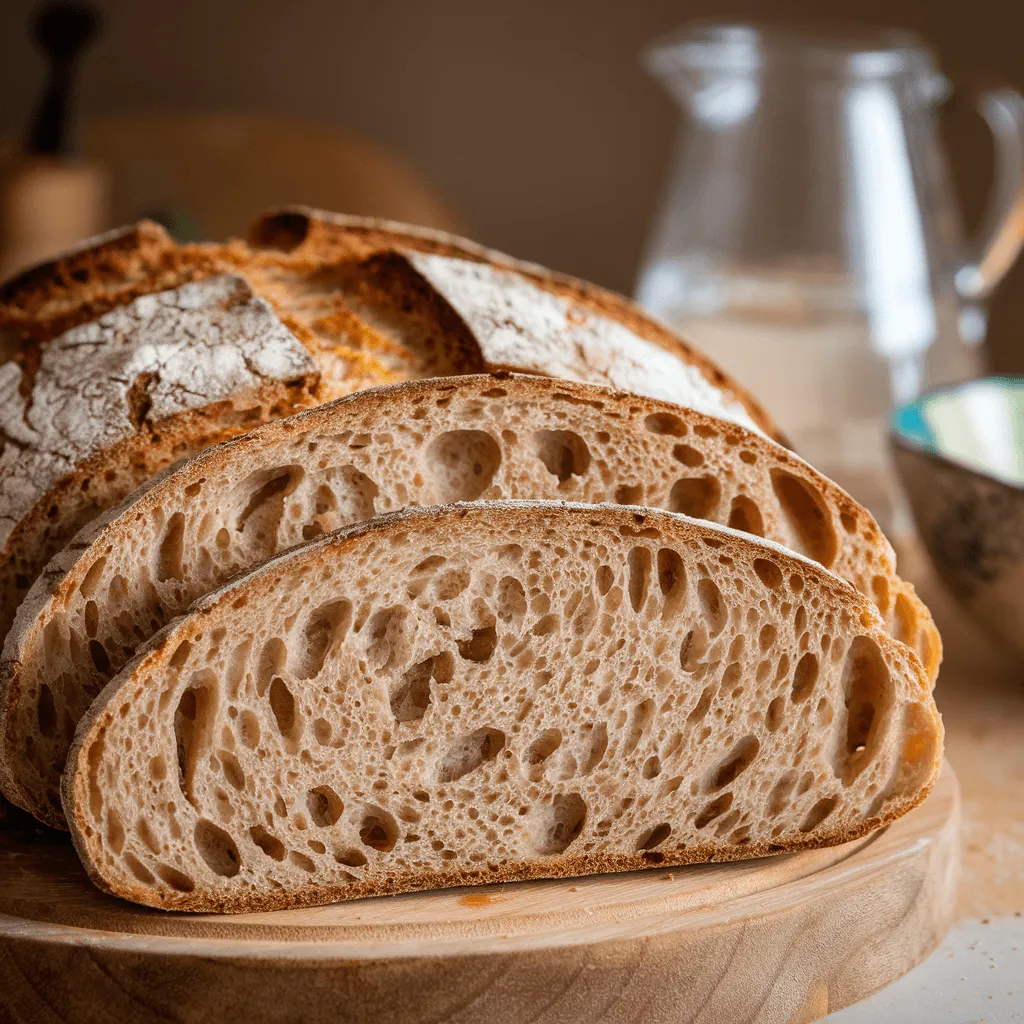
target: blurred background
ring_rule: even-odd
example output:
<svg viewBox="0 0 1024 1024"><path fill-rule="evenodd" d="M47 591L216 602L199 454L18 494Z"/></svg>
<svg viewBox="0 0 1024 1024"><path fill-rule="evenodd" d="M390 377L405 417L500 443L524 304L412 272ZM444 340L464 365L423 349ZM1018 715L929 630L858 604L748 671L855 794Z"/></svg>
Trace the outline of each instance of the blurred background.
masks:
<svg viewBox="0 0 1024 1024"><path fill-rule="evenodd" d="M938 385L1024 370L1024 265L1014 261L1024 237L1023 6L996 0L786 0L564 0L515 3L312 0L179 0L174 4L8 0L0 8L0 277L108 227L150 215L183 241L243 236L254 215L271 205L296 203L455 230L499 249L635 296L758 395L800 453L867 505L892 537L911 532L912 519L889 452L892 410L903 407L906 437L934 452L943 447L1019 491L1024 475L1024 388L1019 380L962 396L940 424L938 406L909 406ZM708 21L761 28L700 29Z"/></svg>
<svg viewBox="0 0 1024 1024"><path fill-rule="evenodd" d="M104 28L81 65L80 109L83 117L241 111L323 121L385 144L427 180L467 233L489 244L625 292L633 290L644 244L666 181L679 119L678 107L641 66L638 55L648 41L696 18L832 25L900 26L921 35L936 51L941 67L956 83L986 79L1024 86L1024 6L998 0L858 0L688 0L523 0L507 5L459 0L355 2L346 0L178 0L174 4L104 0ZM35 4L26 0L0 3L0 137L21 141L43 86L46 64L27 27ZM940 121L967 227L980 219L992 171L992 139L968 102L952 101ZM1024 267L1018 265L993 302L989 335L992 366L998 370L1024 370ZM272 155L286 161L302 157L286 149ZM316 200L299 194L280 201Z"/></svg>

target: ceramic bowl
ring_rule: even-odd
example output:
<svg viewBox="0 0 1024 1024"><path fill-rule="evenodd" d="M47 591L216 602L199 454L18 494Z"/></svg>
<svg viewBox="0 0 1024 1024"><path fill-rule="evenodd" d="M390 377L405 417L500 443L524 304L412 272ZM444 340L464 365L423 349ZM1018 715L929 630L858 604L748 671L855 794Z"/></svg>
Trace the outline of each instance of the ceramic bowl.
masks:
<svg viewBox="0 0 1024 1024"><path fill-rule="evenodd" d="M896 468L903 483L920 535L939 573L980 626L1016 658L1024 662L1024 377L996 377L971 381L933 391L896 411L891 423L891 438Z"/></svg>

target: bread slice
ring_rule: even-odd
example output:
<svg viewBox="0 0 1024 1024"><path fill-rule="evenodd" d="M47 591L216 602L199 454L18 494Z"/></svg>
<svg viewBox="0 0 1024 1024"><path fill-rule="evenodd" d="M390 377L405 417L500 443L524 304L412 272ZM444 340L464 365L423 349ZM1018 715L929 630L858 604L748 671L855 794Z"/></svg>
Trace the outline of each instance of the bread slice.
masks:
<svg viewBox="0 0 1024 1024"><path fill-rule="evenodd" d="M851 841L893 820L924 799L940 768L943 729L919 660L887 634L874 607L843 580L777 545L671 513L605 505L479 502L389 514L292 550L206 597L158 634L101 693L78 728L61 789L74 843L92 879L108 892L146 905L192 911L257 911L437 887L748 858Z"/></svg>
<svg viewBox="0 0 1024 1024"><path fill-rule="evenodd" d="M752 399L692 349L621 298L449 236L386 223L291 212L261 221L262 248L243 244L176 246L157 225L143 223L105 236L57 261L29 270L0 288L0 339L14 357L0 365L0 639L7 633L17 605L47 560L97 512L115 503L165 465L263 421L376 383L501 368L608 383L674 400L772 432L772 424ZM297 217L311 225L303 244L293 244ZM282 251L281 224L292 226L291 252Z"/></svg>
<svg viewBox="0 0 1024 1024"><path fill-rule="evenodd" d="M891 549L868 512L800 459L762 435L681 407L589 385L504 373L413 382L366 391L262 428L201 454L86 528L50 563L21 606L0 661L0 791L54 827L63 825L58 782L75 725L102 687L123 666L139 643L209 590L286 548L383 511L462 500L507 498L558 499L657 506L740 528L807 554L849 580L874 600L896 636L923 651L926 668L936 669L941 645L928 611L896 573Z"/></svg>

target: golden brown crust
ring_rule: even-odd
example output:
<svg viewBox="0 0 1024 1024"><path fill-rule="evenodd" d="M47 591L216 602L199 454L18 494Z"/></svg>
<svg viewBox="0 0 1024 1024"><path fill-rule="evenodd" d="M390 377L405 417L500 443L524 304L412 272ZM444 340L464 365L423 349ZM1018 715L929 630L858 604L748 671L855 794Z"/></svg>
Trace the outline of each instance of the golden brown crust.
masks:
<svg viewBox="0 0 1024 1024"><path fill-rule="evenodd" d="M249 242L255 248L282 252L293 258L321 264L356 258L367 258L379 252L402 248L491 264L516 271L540 287L588 306L620 323L640 337L671 352L685 362L697 366L712 384L737 397L759 427L780 443L787 444L786 439L759 401L744 387L724 373L713 362L626 297L584 281L502 253L448 233L388 221L334 214L296 205L270 211L260 216L250 229Z"/></svg>

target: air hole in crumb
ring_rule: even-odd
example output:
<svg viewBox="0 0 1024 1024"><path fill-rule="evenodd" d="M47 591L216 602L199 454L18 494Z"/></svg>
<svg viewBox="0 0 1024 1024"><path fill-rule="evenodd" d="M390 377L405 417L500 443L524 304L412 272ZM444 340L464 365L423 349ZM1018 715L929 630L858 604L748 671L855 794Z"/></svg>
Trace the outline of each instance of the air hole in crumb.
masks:
<svg viewBox="0 0 1024 1024"><path fill-rule="evenodd" d="M652 566L652 559L651 552L646 547L633 547L627 555L628 583L628 589L631 606L635 612L639 612L646 601Z"/></svg>
<svg viewBox="0 0 1024 1024"><path fill-rule="evenodd" d="M375 612L370 621L368 631L367 659L371 668L378 673L390 669L405 658L408 641L405 635L405 624L408 614L407 609L401 606L391 606Z"/></svg>
<svg viewBox="0 0 1024 1024"><path fill-rule="evenodd" d="M805 481L787 472L776 469L771 471L771 483L783 511L796 536L798 551L827 567L833 565L838 549L838 540L831 522L830 513L820 493Z"/></svg>
<svg viewBox="0 0 1024 1024"><path fill-rule="evenodd" d="M882 575L875 575L871 581L871 586L874 599L876 605L883 616L887 615L890 605L890 588L888 578Z"/></svg>
<svg viewBox="0 0 1024 1024"><path fill-rule="evenodd" d="M524 758L526 764L533 766L541 764L558 749L562 741L562 735L559 729L553 728L546 730L539 735L527 749Z"/></svg>
<svg viewBox="0 0 1024 1024"><path fill-rule="evenodd" d="M660 775L661 769L660 760L657 755L651 755L644 764L642 771L643 778L650 780Z"/></svg>
<svg viewBox="0 0 1024 1024"><path fill-rule="evenodd" d="M106 842L115 854L119 855L122 851L124 843L125 834L122 822L119 814L113 807L108 808L107 819Z"/></svg>
<svg viewBox="0 0 1024 1024"><path fill-rule="evenodd" d="M782 588L783 582L782 572L775 563L767 559L758 558L754 560L753 565L755 572L763 584L773 591L778 591Z"/></svg>
<svg viewBox="0 0 1024 1024"><path fill-rule="evenodd" d="M543 616L537 621L531 631L534 636L547 636L557 631L560 624L560 616L554 612Z"/></svg>
<svg viewBox="0 0 1024 1024"><path fill-rule="evenodd" d="M691 629L684 637L680 647L679 658L680 666L685 672L692 673L699 667L701 659L707 650L707 637L702 629Z"/></svg>
<svg viewBox="0 0 1024 1024"><path fill-rule="evenodd" d="M745 495L737 495L731 503L728 524L731 528L759 537L764 537L764 527L763 518L759 509L755 502Z"/></svg>
<svg viewBox="0 0 1024 1024"><path fill-rule="evenodd" d="M295 739L297 720L295 699L285 682L279 677L275 677L271 683L269 693L269 702L278 730L284 738Z"/></svg>
<svg viewBox="0 0 1024 1024"><path fill-rule="evenodd" d="M774 698L770 703L767 710L765 720L766 726L770 732L776 732L782 724L785 707L785 697L780 695Z"/></svg>
<svg viewBox="0 0 1024 1024"><path fill-rule="evenodd" d="M79 587L80 593L87 599L93 597L101 580L107 561L106 557L100 557L92 565L86 573Z"/></svg>
<svg viewBox="0 0 1024 1024"><path fill-rule="evenodd" d="M169 666L176 669L182 667L187 661L192 649L192 645L188 640L183 640L178 644L169 660Z"/></svg>
<svg viewBox="0 0 1024 1024"><path fill-rule="evenodd" d="M795 669L791 693L792 703L801 703L808 698L813 691L819 675L819 664L817 656L809 651L802 656Z"/></svg>
<svg viewBox="0 0 1024 1024"><path fill-rule="evenodd" d="M654 701L648 698L635 705L630 714L628 728L623 745L623 754L627 756L634 752L649 730L655 711Z"/></svg>
<svg viewBox="0 0 1024 1024"><path fill-rule="evenodd" d="M785 810L789 803L790 796L796 784L798 776L796 770L790 769L777 779L769 794L767 804L768 812L771 817L777 817Z"/></svg>
<svg viewBox="0 0 1024 1024"><path fill-rule="evenodd" d="M311 790L307 795L307 807L314 824L320 827L328 827L334 825L341 817L344 807L343 802L331 787L323 785Z"/></svg>
<svg viewBox="0 0 1024 1024"><path fill-rule="evenodd" d="M721 789L729 785L750 766L760 750L760 744L756 736L750 734L741 738L726 757L710 776L706 788L710 791Z"/></svg>
<svg viewBox="0 0 1024 1024"><path fill-rule="evenodd" d="M243 710L238 718L237 730L242 743L249 749L255 749L260 739L260 728L259 721L255 714L248 710Z"/></svg>
<svg viewBox="0 0 1024 1024"><path fill-rule="evenodd" d="M244 789L245 785L245 776L238 760L230 751L223 750L219 750L217 756L220 761L224 775L233 788L240 791Z"/></svg>
<svg viewBox="0 0 1024 1024"><path fill-rule="evenodd" d="M644 421L644 428L652 434L679 437L686 435L687 427L678 416L665 412L649 414Z"/></svg>
<svg viewBox="0 0 1024 1024"><path fill-rule="evenodd" d="M436 773L438 783L445 783L457 780L480 767L484 763L493 760L503 748L505 744L505 736L503 732L494 728L484 727L462 737L451 746L439 761Z"/></svg>
<svg viewBox="0 0 1024 1024"><path fill-rule="evenodd" d="M183 513L177 512L170 517L159 544L156 571L156 577L158 581L163 582L169 580L182 580L184 575L183 558L183 543L185 519Z"/></svg>
<svg viewBox="0 0 1024 1024"><path fill-rule="evenodd" d="M625 484L617 487L614 497L616 503L622 505L643 505L643 484L637 484L631 485Z"/></svg>
<svg viewBox="0 0 1024 1024"><path fill-rule="evenodd" d="M497 616L504 624L519 620L526 613L527 603L524 588L519 580L511 576L505 576L499 581L497 600Z"/></svg>
<svg viewBox="0 0 1024 1024"><path fill-rule="evenodd" d="M135 855L130 852L124 852L123 859L133 876L140 882L145 885L152 885L155 880L153 875L148 869Z"/></svg>
<svg viewBox="0 0 1024 1024"><path fill-rule="evenodd" d="M265 695L274 677L282 672L287 659L287 649L283 641L277 637L273 637L265 642L261 652L257 667L256 686L257 694L261 697Z"/></svg>
<svg viewBox="0 0 1024 1024"><path fill-rule="evenodd" d="M723 630L728 620L728 609L716 584L709 577L704 577L698 582L697 589L703 616L709 627L711 635L715 636Z"/></svg>
<svg viewBox="0 0 1024 1024"><path fill-rule="evenodd" d="M858 524L857 517L848 511L844 510L840 515L841 524L846 531L851 534L856 532Z"/></svg>
<svg viewBox="0 0 1024 1024"><path fill-rule="evenodd" d="M597 571L596 578L598 591L601 596L607 594L614 582L615 576L614 572L609 565L600 565Z"/></svg>
<svg viewBox="0 0 1024 1024"><path fill-rule="evenodd" d="M537 454L549 473L557 477L561 485L569 481L572 476L584 476L588 470L591 460L589 449L581 436L571 431L561 430L544 430L534 433L534 443Z"/></svg>
<svg viewBox="0 0 1024 1024"><path fill-rule="evenodd" d="M398 837L398 829L395 820L391 814L378 807L367 807L360 824L359 835L363 844L380 852L388 852L393 849Z"/></svg>
<svg viewBox="0 0 1024 1024"><path fill-rule="evenodd" d="M800 826L800 832L807 833L818 827L834 810L838 802L838 797L833 795L819 800L811 807Z"/></svg>
<svg viewBox="0 0 1024 1024"><path fill-rule="evenodd" d="M662 844L669 836L672 830L668 823L661 823L644 833L639 840L637 846L637 850L651 850Z"/></svg>
<svg viewBox="0 0 1024 1024"><path fill-rule="evenodd" d="M297 653L295 672L299 679L309 679L318 675L322 670L328 654L344 635L349 626L351 615L351 605L349 601L342 599L322 605L310 613L303 630L304 642L294 646Z"/></svg>
<svg viewBox="0 0 1024 1024"><path fill-rule="evenodd" d="M659 587L664 598L663 617L674 613L682 604L685 600L686 592L686 577L685 566L681 557L677 552L669 548L662 548L658 550L657 565Z"/></svg>
<svg viewBox="0 0 1024 1024"><path fill-rule="evenodd" d="M462 658L475 663L480 663L488 661L494 653L497 641L496 629L494 625L490 625L473 630L471 635L468 639L456 641L459 653Z"/></svg>
<svg viewBox="0 0 1024 1024"><path fill-rule="evenodd" d="M207 819L199 819L195 825L194 836L196 846L203 859L215 873L224 877L234 877L240 871L241 861L236 844L228 833Z"/></svg>
<svg viewBox="0 0 1024 1024"><path fill-rule="evenodd" d="M677 444L673 449L673 455L677 461L690 468L697 468L703 465L705 461L704 455L696 449L686 444Z"/></svg>
<svg viewBox="0 0 1024 1024"><path fill-rule="evenodd" d="M686 477L679 480L673 485L669 495L669 510L700 519L706 519L713 513L719 503L721 491L720 484L715 477L709 475L701 477Z"/></svg>
<svg viewBox="0 0 1024 1024"><path fill-rule="evenodd" d="M177 891L184 893L191 893L195 888L195 883L189 876L169 865L158 863L154 867L157 876L169 886Z"/></svg>
<svg viewBox="0 0 1024 1024"><path fill-rule="evenodd" d="M91 659L95 668L103 676L108 678L111 673L111 663L107 652L104 646L100 641L94 639L89 641L88 647Z"/></svg>
<svg viewBox="0 0 1024 1024"><path fill-rule="evenodd" d="M174 727L180 786L189 801L194 803L194 777L199 760L209 745L209 736L213 723L216 694L216 681L208 685L201 685L188 688L181 694L174 718Z"/></svg>
<svg viewBox="0 0 1024 1024"><path fill-rule="evenodd" d="M292 850L288 855L289 862L309 873L315 872L316 868L315 862L308 856L297 851Z"/></svg>
<svg viewBox="0 0 1024 1024"><path fill-rule="evenodd" d="M296 490L304 475L302 466L288 466L256 471L239 485L235 494L250 495L235 523L236 532L242 533L247 545L254 551L268 555L276 551L278 530L284 513L285 499Z"/></svg>
<svg viewBox="0 0 1024 1024"><path fill-rule="evenodd" d="M694 825L699 830L704 828L731 808L733 801L733 795L730 791L722 794L705 806L695 820Z"/></svg>
<svg viewBox="0 0 1024 1024"><path fill-rule="evenodd" d="M422 719L431 702L430 680L434 672L439 658L451 659L451 654L444 653L427 659L409 668L403 675L390 694L390 706L392 714L397 722L417 721Z"/></svg>
<svg viewBox="0 0 1024 1024"><path fill-rule="evenodd" d="M433 498L439 503L445 504L458 501L470 501L478 499L490 485L501 462L501 449L496 440L488 432L477 430L459 430L444 433L433 440L427 450L425 460L433 485Z"/></svg>
<svg viewBox="0 0 1024 1024"><path fill-rule="evenodd" d="M336 862L347 867L364 867L368 862L366 857L361 851L353 849L342 849L333 851L333 855Z"/></svg>
<svg viewBox="0 0 1024 1024"><path fill-rule="evenodd" d="M608 746L608 740L607 727L604 722L598 722L589 731L585 746L584 755L580 765L580 775L588 775L601 763Z"/></svg>
<svg viewBox="0 0 1024 1024"><path fill-rule="evenodd" d="M283 842L266 830L263 826L255 825L250 828L249 833L254 844L268 857L279 862L284 860L286 851Z"/></svg>
<svg viewBox="0 0 1024 1024"><path fill-rule="evenodd" d="M532 810L528 819L529 833L535 850L541 855L552 855L564 852L581 833L585 822L587 810L586 803L578 793L557 794L550 803L537 805Z"/></svg>
<svg viewBox="0 0 1024 1024"><path fill-rule="evenodd" d="M858 636L853 641L847 653L843 671L842 683L845 696L845 709L846 723L845 734L837 745L834 767L835 773L848 787L875 756L886 718L893 701L893 689L889 671L882 653L875 641L866 636Z"/></svg>

